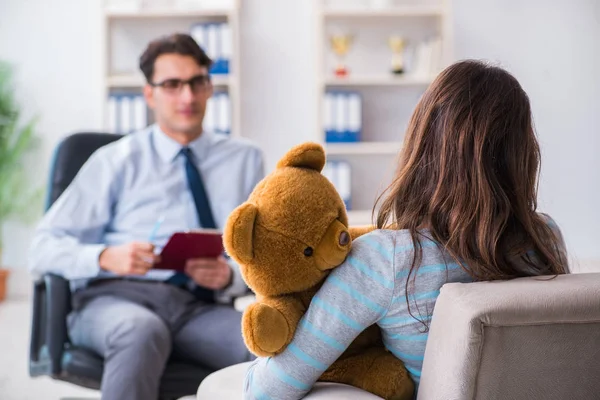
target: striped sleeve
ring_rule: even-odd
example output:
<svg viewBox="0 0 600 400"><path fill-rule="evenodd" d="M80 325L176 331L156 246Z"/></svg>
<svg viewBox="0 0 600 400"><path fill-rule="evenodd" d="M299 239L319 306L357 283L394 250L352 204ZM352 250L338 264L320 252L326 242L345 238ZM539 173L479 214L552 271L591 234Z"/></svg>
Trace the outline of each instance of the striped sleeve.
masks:
<svg viewBox="0 0 600 400"><path fill-rule="evenodd" d="M355 338L367 327L377 322L386 314L393 295L394 287L394 239L379 231L375 231L357 239L353 244L352 250L345 262L331 273L313 299L306 313L300 321L294 338L285 351L273 357L259 358L252 363L247 373L244 387L245 399L271 399L275 400L300 399L306 394L324 371L341 355Z"/></svg>

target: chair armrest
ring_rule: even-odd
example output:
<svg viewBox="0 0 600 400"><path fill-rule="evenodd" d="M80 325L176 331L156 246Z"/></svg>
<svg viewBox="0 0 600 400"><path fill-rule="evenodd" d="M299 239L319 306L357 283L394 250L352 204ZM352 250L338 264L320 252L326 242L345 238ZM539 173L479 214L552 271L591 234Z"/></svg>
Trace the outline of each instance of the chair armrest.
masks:
<svg viewBox="0 0 600 400"><path fill-rule="evenodd" d="M531 277L504 281L469 283L450 283L443 286L434 309L424 360L418 394L418 400L475 399L519 399L536 398L548 400L596 398L600 390L599 370L600 316L600 273L560 275L556 277Z"/></svg>
<svg viewBox="0 0 600 400"><path fill-rule="evenodd" d="M252 362L247 362L231 366L212 373L203 380L199 387L196 395L198 400L208 399L235 400L243 398L243 386L248 368ZM309 400L331 400L342 399L365 400L382 400L381 398L372 394L352 386L342 384L323 382L318 382L304 399Z"/></svg>
<svg viewBox="0 0 600 400"><path fill-rule="evenodd" d="M47 375L56 376L61 373L61 363L65 345L69 342L66 324L66 318L71 308L69 282L60 276L52 274L46 274L34 283L32 325L30 348L30 361L29 368L31 376Z"/></svg>

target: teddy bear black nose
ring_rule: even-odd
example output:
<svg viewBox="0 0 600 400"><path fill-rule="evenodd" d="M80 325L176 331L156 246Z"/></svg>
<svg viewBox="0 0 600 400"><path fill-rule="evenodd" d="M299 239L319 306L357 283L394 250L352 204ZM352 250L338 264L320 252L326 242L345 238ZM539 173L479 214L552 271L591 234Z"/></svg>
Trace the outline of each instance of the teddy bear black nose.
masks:
<svg viewBox="0 0 600 400"><path fill-rule="evenodd" d="M307 247L304 251L304 255L307 257L309 257L313 255L313 248L311 247Z"/></svg>
<svg viewBox="0 0 600 400"><path fill-rule="evenodd" d="M341 233L339 239L339 244L342 246L346 246L350 241L350 237L348 232L344 231L342 232Z"/></svg>

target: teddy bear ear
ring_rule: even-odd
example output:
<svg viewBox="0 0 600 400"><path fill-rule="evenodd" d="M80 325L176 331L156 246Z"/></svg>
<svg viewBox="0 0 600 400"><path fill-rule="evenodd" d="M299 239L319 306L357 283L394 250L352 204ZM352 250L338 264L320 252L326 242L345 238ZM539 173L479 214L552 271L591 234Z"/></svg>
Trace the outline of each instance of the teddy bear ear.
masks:
<svg viewBox="0 0 600 400"><path fill-rule="evenodd" d="M223 242L226 252L235 260L240 263L250 263L254 257L253 246L253 237L256 218L258 212L258 208L254 204L246 202L235 209L229 216L225 225L223 235Z"/></svg>
<svg viewBox="0 0 600 400"><path fill-rule="evenodd" d="M286 153L286 155L277 163L277 168L292 167L312 169L321 172L325 164L326 158L324 149L319 143L308 142L296 146Z"/></svg>

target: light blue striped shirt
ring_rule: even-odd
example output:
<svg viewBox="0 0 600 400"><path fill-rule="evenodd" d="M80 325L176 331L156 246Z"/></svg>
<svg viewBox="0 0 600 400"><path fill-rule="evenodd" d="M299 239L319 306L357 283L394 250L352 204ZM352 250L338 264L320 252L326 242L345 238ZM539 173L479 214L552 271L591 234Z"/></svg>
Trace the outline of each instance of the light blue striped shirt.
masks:
<svg viewBox="0 0 600 400"><path fill-rule="evenodd" d="M348 347L353 340L368 326L376 323L381 328L385 347L403 362L418 388L428 334L422 322L428 323L431 319L435 304L441 288L445 283L456 282L469 283L473 279L451 258L449 254L432 240L420 239L423 251L421 263L410 278L411 284L415 276L414 287L410 286L407 304L405 288L414 253L412 240L408 231L377 230L359 238L353 243L351 252L344 263L332 271L313 299L306 313L300 321L292 342L283 352L273 357L256 359L249 367L244 386L245 399L268 399L277 400L300 399L308 392L321 375ZM418 320L409 314L408 304L412 313Z"/></svg>
<svg viewBox="0 0 600 400"><path fill-rule="evenodd" d="M57 273L71 280L72 289L83 287L93 278L114 276L98 267L99 253L106 247L137 241L148 241L158 218L165 217L153 241L159 251L174 232L200 227L192 195L188 188L183 157L180 153L181 145L167 136L155 125L127 136L96 151L82 168L72 183L52 206L40 222L32 242L29 261L30 269L35 273ZM264 176L263 157L261 151L247 140L206 132L189 145L197 166L201 172L217 227L222 229L230 212L245 201L255 186ZM234 274L232 284L226 291L218 294L217 301L227 301L247 290L236 264L230 261ZM151 270L143 279L165 279L172 275L171 271Z"/></svg>

